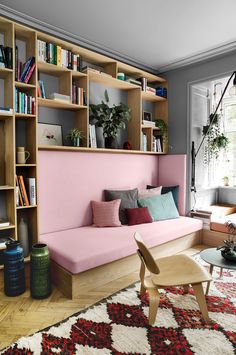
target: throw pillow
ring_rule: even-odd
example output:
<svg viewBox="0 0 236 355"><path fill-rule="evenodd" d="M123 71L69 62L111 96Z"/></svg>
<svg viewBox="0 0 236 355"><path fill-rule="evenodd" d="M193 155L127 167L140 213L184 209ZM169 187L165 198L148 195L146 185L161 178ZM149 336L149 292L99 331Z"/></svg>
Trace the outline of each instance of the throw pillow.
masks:
<svg viewBox="0 0 236 355"><path fill-rule="evenodd" d="M177 218L179 217L179 214L174 201L173 196L171 192L162 195L158 195L143 199L138 200L138 202L139 206L144 207L148 207L150 213L154 221Z"/></svg>
<svg viewBox="0 0 236 355"><path fill-rule="evenodd" d="M177 186L163 186L161 192L161 194L165 194L166 193L171 192L173 196L175 204L178 210L178 201L179 189L179 185L175 185ZM156 188L156 186L148 185L147 184L147 189L151 189Z"/></svg>
<svg viewBox="0 0 236 355"><path fill-rule="evenodd" d="M154 188L150 189L140 190L138 195L139 197L139 199L141 199L149 197L156 195L160 195L162 190L162 186L161 186Z"/></svg>
<svg viewBox="0 0 236 355"><path fill-rule="evenodd" d="M141 207L139 208L129 208L125 210L128 222L128 225L133 225L146 223L150 223L152 222L152 218L147 207Z"/></svg>
<svg viewBox="0 0 236 355"><path fill-rule="evenodd" d="M129 190L105 190L105 199L106 201L110 201L116 199L121 199L121 202L119 212L119 217L122 224L127 224L127 218L125 213L125 209L128 208L137 208L138 206L137 202L138 196L138 190L136 187L135 189Z"/></svg>
<svg viewBox="0 0 236 355"><path fill-rule="evenodd" d="M121 201L119 198L115 200L109 202L91 201L92 208L93 214L93 223L98 227L117 227L121 226L121 223L119 219L119 209Z"/></svg>

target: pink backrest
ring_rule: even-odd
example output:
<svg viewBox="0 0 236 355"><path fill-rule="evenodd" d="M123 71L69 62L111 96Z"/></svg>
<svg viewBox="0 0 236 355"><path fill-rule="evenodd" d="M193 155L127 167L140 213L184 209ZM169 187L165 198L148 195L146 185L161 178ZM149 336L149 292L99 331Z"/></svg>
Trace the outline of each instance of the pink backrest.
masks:
<svg viewBox="0 0 236 355"><path fill-rule="evenodd" d="M179 185L179 190L178 209L181 216L186 214L185 208L186 210L186 155L166 155L164 156L160 156L158 162L158 184L164 186L170 186Z"/></svg>
<svg viewBox="0 0 236 355"><path fill-rule="evenodd" d="M185 204L186 160L184 155L168 156L156 156L136 154L118 154L100 153L80 152L46 151L39 151L38 158L38 185L39 207L39 226L40 234L43 234L92 224L92 213L90 201L93 200L101 201L103 198L103 189L127 189L136 188L144 189L147 184L160 185L180 185L179 202L180 212L184 215Z"/></svg>

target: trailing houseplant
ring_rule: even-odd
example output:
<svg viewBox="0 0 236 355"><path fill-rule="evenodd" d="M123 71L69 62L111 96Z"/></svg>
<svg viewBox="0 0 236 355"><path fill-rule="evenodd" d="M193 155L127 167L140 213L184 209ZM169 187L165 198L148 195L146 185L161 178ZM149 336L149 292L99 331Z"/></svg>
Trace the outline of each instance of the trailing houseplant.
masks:
<svg viewBox="0 0 236 355"><path fill-rule="evenodd" d="M109 106L109 97L106 89L104 95L105 101L103 100L98 104L90 104L90 122L96 126L103 128L103 135L105 139L105 145L107 148L111 148L112 142L117 136L119 129L125 129L127 123L131 118L131 110L128 106L123 103L121 103L118 105L113 104L112 106Z"/></svg>
<svg viewBox="0 0 236 355"><path fill-rule="evenodd" d="M159 128L160 129L160 133L162 137L163 141L163 143L167 142L168 138L168 127L165 121L161 119L156 119L155 122L155 126Z"/></svg>
<svg viewBox="0 0 236 355"><path fill-rule="evenodd" d="M80 146L81 140L83 137L83 133L80 129L76 128L72 128L74 129L71 129L68 133L66 137L67 141L70 141L73 145L74 146Z"/></svg>

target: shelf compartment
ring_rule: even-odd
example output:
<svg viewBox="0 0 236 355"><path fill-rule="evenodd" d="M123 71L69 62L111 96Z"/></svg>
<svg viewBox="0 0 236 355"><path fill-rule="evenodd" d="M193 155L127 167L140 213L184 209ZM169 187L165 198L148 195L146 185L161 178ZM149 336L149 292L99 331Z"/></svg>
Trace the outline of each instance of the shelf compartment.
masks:
<svg viewBox="0 0 236 355"><path fill-rule="evenodd" d="M21 208L17 207L17 224L19 224L22 217L28 226L28 229L29 245L31 251L31 246L36 243L37 243L38 223L37 222L37 206L28 206L30 207Z"/></svg>
<svg viewBox="0 0 236 355"><path fill-rule="evenodd" d="M36 119L32 118L28 119L17 119L15 125L16 129L15 140L16 151L17 151L17 147L25 147L25 151L29 151L30 155L29 159L27 160L27 164L36 164L36 156L37 150L36 146L37 138L37 124ZM24 118L26 117L22 117L20 118ZM16 162L17 164L17 159Z"/></svg>
<svg viewBox="0 0 236 355"><path fill-rule="evenodd" d="M79 71L75 71L64 67L53 64L48 63L40 61L38 61L37 64L38 70L45 73L49 74L56 75L59 73L72 73L73 76L80 77L85 77L88 75Z"/></svg>
<svg viewBox="0 0 236 355"><path fill-rule="evenodd" d="M132 84L125 81L120 80L106 75L93 72L88 70L89 81L90 80L94 82L100 83L109 87L115 88L117 89L130 90L139 89L141 92L141 87L137 85Z"/></svg>
<svg viewBox="0 0 236 355"><path fill-rule="evenodd" d="M5 218L9 220L11 226L13 225L14 227L15 223L15 190L13 189L6 189L4 190L0 190L0 218ZM9 229L11 228L7 228L5 229ZM6 228L4 227L3 227L4 229ZM0 229L1 231L1 227Z"/></svg>
<svg viewBox="0 0 236 355"><path fill-rule="evenodd" d="M57 108L73 110L86 109L87 109L87 106L81 106L69 103L56 100L47 99L39 98L38 99L38 105L41 106L53 108Z"/></svg>
<svg viewBox="0 0 236 355"><path fill-rule="evenodd" d="M10 224L9 226L4 227L0 227L0 231L6 230L15 229L15 225L14 224Z"/></svg>
<svg viewBox="0 0 236 355"><path fill-rule="evenodd" d="M3 186L7 185L14 186L14 167L13 169L14 163L14 123L13 118L9 118L5 120L0 120L0 185Z"/></svg>
<svg viewBox="0 0 236 355"><path fill-rule="evenodd" d="M149 73L135 67L133 67L130 65L120 62L118 62L118 72L123 72L127 75L134 78L135 79L140 77L144 77L147 78L148 82L151 83L165 83L166 81L166 80L153 74Z"/></svg>
<svg viewBox="0 0 236 355"><path fill-rule="evenodd" d="M160 102L167 101L167 99L163 97L151 94L147 92L142 91L142 99L152 102Z"/></svg>

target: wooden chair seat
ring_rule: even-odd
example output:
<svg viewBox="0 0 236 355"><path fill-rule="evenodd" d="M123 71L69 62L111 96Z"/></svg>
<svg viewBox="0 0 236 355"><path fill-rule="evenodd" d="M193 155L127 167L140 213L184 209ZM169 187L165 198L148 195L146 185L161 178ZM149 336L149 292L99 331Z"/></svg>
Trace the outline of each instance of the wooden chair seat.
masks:
<svg viewBox="0 0 236 355"><path fill-rule="evenodd" d="M204 319L207 323L210 321L208 313L206 301L202 286L202 282L207 282L211 281L211 276L205 269L192 259L185 255L177 255L161 258L155 261L152 255L144 243L140 235L136 232L134 236L136 242L138 246L138 254L141 260L140 275L141 286L140 293L142 295L147 291L149 294L149 323L150 325L154 324L156 317L160 299L160 294L158 289L174 286L183 286L185 293L187 293L190 284L194 290L195 295ZM145 276L147 269L150 273L147 277Z"/></svg>

